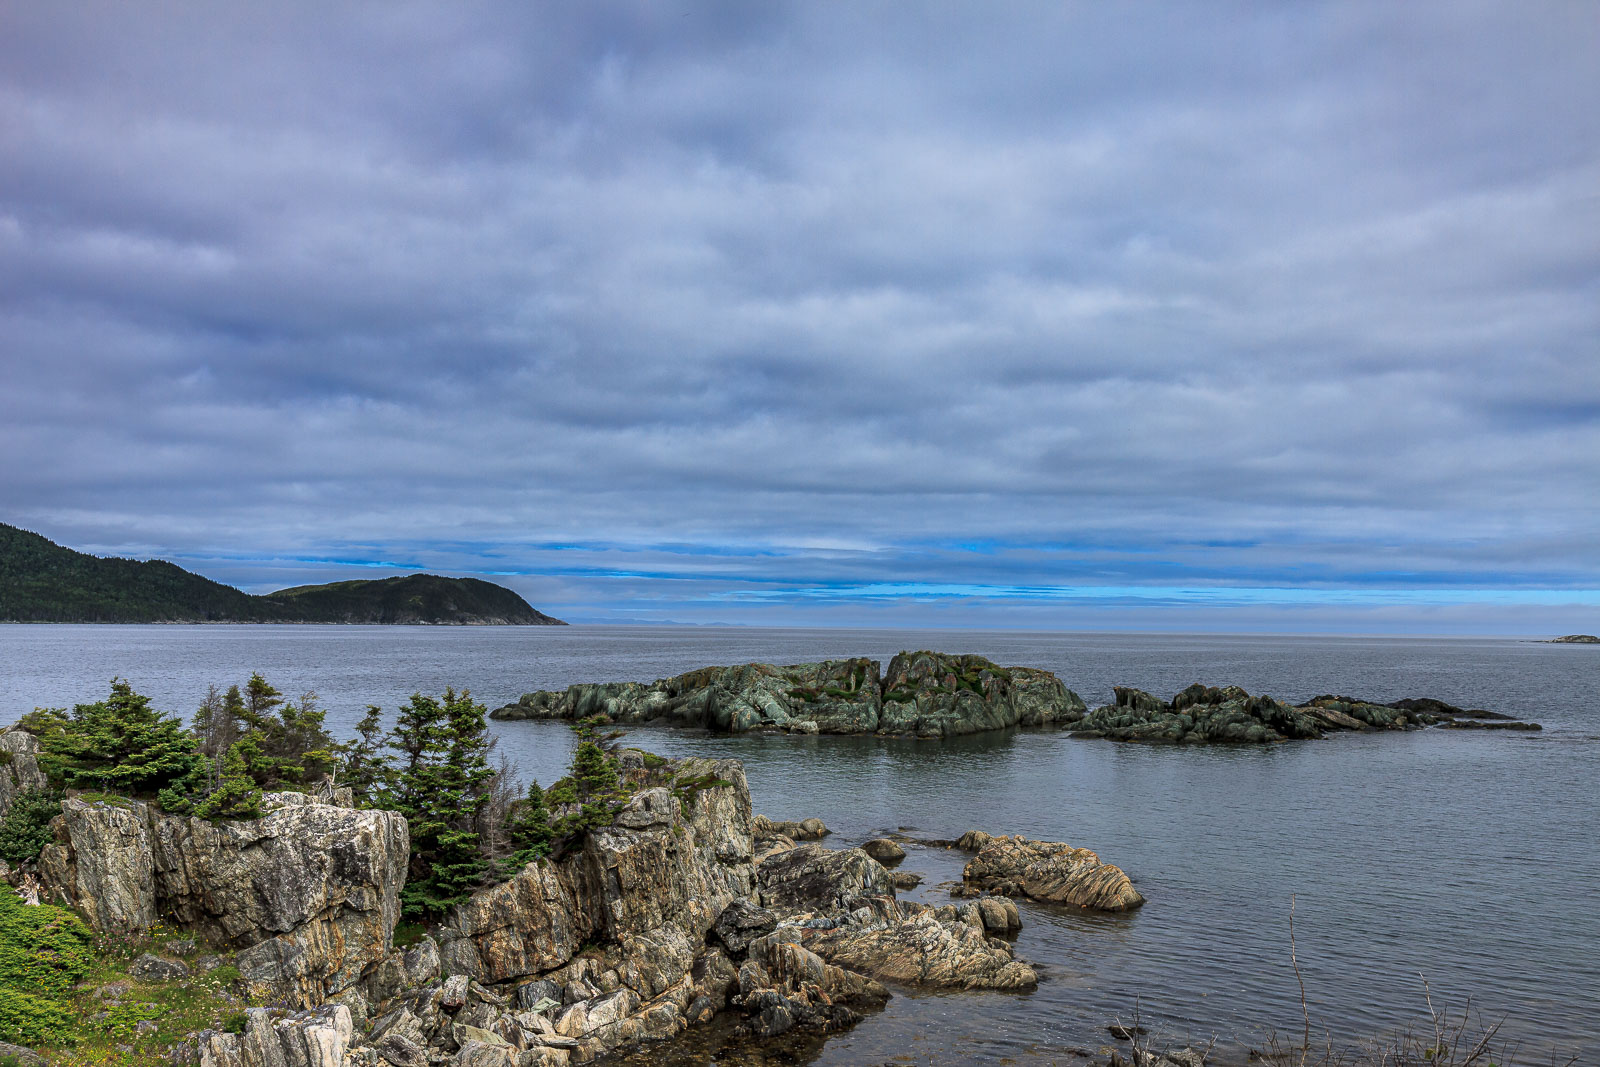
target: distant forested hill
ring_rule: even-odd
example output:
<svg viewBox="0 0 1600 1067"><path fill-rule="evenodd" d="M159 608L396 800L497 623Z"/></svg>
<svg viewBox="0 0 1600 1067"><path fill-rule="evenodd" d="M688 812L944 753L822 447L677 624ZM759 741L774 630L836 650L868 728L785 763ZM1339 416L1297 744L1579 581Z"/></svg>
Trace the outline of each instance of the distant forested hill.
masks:
<svg viewBox="0 0 1600 1067"><path fill-rule="evenodd" d="M513 591L478 579L441 577L426 574L298 587L256 597L165 562L96 557L62 547L37 534L0 523L0 622L312 622L398 624L422 623L451 624L565 625L533 608Z"/></svg>

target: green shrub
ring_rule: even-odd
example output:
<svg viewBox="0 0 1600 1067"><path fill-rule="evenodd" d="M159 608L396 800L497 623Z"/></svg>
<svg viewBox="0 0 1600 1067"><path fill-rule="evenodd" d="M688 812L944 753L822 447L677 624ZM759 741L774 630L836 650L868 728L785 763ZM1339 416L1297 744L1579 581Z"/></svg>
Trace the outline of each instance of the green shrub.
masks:
<svg viewBox="0 0 1600 1067"><path fill-rule="evenodd" d="M91 964L91 933L71 911L48 905L25 906L12 892L0 891L0 1040L33 1046L69 1038L71 1019L64 1001L72 985L82 978Z"/></svg>
<svg viewBox="0 0 1600 1067"><path fill-rule="evenodd" d="M235 1034L243 1034L247 1028L248 1017L244 1011L236 1011L226 1017L223 1023L223 1030L228 1033Z"/></svg>
<svg viewBox="0 0 1600 1067"><path fill-rule="evenodd" d="M29 790L16 796L0 825L0 857L13 864L18 864L38 858L43 847L53 839L48 824L61 811L60 794L51 791Z"/></svg>

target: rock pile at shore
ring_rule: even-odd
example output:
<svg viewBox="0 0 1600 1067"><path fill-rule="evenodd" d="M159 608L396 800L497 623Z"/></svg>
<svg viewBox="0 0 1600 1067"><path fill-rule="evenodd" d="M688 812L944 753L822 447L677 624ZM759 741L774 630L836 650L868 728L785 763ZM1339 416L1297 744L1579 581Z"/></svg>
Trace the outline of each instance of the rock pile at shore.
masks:
<svg viewBox="0 0 1600 1067"><path fill-rule="evenodd" d="M101 933L142 934L161 923L212 948L230 948L254 1002L239 1033L207 1031L193 1035L174 1055L181 1067L522 1067L586 1062L642 1041L665 1039L728 1010L762 1038L804 1026L822 1033L848 1025L890 996L885 982L936 989L1028 990L1038 977L1003 938L1021 926L1014 903L991 897L936 908L898 900L892 873L863 849L831 850L789 834L821 838L828 830L817 820L776 821L754 816L742 767L734 760L655 761L628 750L621 764L634 793L609 827L594 830L558 858L535 860L507 881L481 890L418 944L391 948L408 848L407 823L395 813L353 809L341 795L268 794L260 820L213 823L122 798L67 797L37 869L48 897L76 906ZM12 786L38 772L28 744L0 733L13 757L3 765ZM152 955L145 979L182 981L189 965Z"/></svg>

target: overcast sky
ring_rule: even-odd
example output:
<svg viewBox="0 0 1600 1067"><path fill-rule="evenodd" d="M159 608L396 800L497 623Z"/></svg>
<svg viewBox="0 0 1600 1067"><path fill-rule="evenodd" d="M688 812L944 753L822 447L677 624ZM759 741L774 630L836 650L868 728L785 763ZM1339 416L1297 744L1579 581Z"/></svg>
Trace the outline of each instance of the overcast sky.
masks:
<svg viewBox="0 0 1600 1067"><path fill-rule="evenodd" d="M165 558L248 590L413 570L490 577L567 619L1054 628L1554 632L1600 629L1600 15L1594 3L1103 3L61 4L0 2L0 518L89 552Z"/></svg>

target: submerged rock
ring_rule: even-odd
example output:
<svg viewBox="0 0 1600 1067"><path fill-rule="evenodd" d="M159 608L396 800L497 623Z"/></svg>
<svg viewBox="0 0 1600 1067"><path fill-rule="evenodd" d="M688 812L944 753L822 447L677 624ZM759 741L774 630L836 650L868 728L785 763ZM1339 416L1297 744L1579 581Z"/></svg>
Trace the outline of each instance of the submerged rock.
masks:
<svg viewBox="0 0 1600 1067"><path fill-rule="evenodd" d="M1140 907L1145 901L1119 866L1103 863L1095 852L1061 843L1038 841L1019 836L989 837L985 835L977 855L966 865L962 876L968 890L986 891L1012 897L1024 897L1045 903L1077 906L1106 911L1125 911Z"/></svg>
<svg viewBox="0 0 1600 1067"><path fill-rule="evenodd" d="M1026 667L1001 667L980 656L921 651L896 654L881 678L879 662L862 658L783 666L755 663L726 667L707 667L648 684L632 682L573 685L561 692L532 692L490 714L495 719L578 719L596 715L621 723L656 722L728 732L769 729L800 733L870 733L941 737L1015 726L1041 726L1078 721L1086 710L1084 703L1050 672Z"/></svg>

